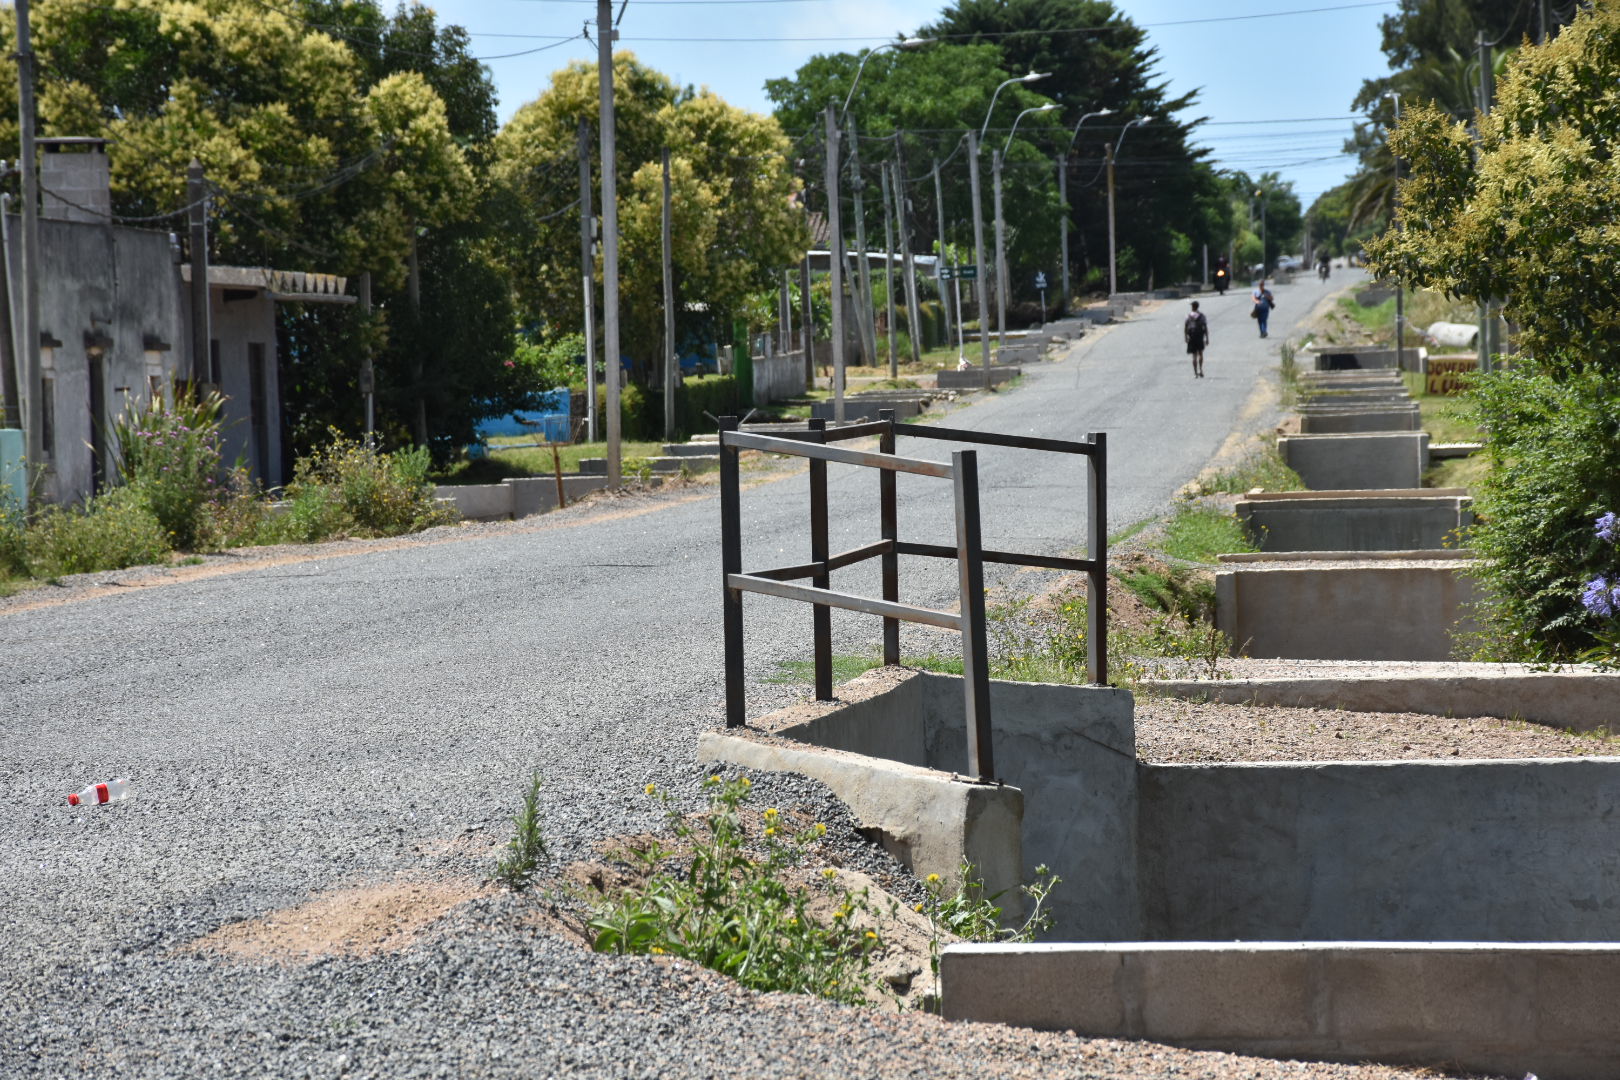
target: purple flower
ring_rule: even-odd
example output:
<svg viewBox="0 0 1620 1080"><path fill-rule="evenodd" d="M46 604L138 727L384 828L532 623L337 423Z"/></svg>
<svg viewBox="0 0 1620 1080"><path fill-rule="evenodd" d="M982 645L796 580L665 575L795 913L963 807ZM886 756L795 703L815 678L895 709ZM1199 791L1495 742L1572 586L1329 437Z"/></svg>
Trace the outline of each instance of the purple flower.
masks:
<svg viewBox="0 0 1620 1080"><path fill-rule="evenodd" d="M1620 524L1615 513L1611 511L1605 513L1595 520L1595 531L1597 536L1604 541L1615 542L1617 524Z"/></svg>
<svg viewBox="0 0 1620 1080"><path fill-rule="evenodd" d="M1615 610L1615 598L1605 577L1599 576L1588 582L1581 601L1585 608L1595 614L1607 617L1613 615Z"/></svg>

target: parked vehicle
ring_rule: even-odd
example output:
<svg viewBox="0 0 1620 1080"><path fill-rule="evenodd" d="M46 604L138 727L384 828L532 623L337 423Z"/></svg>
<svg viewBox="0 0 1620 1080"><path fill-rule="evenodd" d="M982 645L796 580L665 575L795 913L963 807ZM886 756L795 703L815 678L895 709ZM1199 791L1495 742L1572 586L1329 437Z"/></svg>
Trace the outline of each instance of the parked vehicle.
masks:
<svg viewBox="0 0 1620 1080"><path fill-rule="evenodd" d="M1276 267L1277 271L1299 271L1303 269L1303 261L1301 257L1294 255L1283 255L1278 257Z"/></svg>

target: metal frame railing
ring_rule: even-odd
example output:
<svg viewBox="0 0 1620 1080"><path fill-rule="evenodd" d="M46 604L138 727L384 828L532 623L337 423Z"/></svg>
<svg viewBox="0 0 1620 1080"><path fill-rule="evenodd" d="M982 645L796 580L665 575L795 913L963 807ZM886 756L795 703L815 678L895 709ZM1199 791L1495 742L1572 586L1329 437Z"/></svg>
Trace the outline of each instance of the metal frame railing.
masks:
<svg viewBox="0 0 1620 1080"><path fill-rule="evenodd" d="M834 607L883 617L883 663L900 663L899 622L910 621L956 629L962 634L969 774L987 780L994 777L983 567L986 562L1085 572L1088 576L1087 666L1091 683L1106 684L1106 434L1091 433L1081 442L1015 436L895 422L892 410L881 410L879 420L827 430L824 420L810 420L806 429L762 434L739 432L737 417L719 418L725 666L728 728L746 723L742 595L749 591L813 604L814 680L817 700L833 700L831 611ZM954 451L950 463L898 456L894 449L900 436L1080 455L1087 458L1088 559L983 550L981 539L977 451ZM810 490L810 562L749 572L743 572L739 451L749 449L809 459ZM835 554L829 553L826 467L829 461L879 469L880 541ZM947 479L953 482L957 544L953 546L900 541L895 476L901 472ZM899 555L953 558L959 566L960 610L955 613L899 603ZM882 599L833 591L829 582L834 571L874 558L880 558ZM847 449L828 444L877 435L878 452ZM790 582L809 577L810 586Z"/></svg>

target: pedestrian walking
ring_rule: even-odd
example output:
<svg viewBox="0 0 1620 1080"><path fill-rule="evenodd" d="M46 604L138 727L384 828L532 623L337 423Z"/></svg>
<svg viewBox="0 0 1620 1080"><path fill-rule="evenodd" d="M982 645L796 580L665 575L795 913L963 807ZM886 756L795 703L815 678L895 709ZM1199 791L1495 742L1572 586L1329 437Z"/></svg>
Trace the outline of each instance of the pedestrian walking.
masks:
<svg viewBox="0 0 1620 1080"><path fill-rule="evenodd" d="M1191 311L1184 321L1184 336L1188 353L1191 357L1194 376L1198 378L1204 377L1203 366L1205 349L1210 339L1208 320L1199 309L1199 304L1196 300L1191 302Z"/></svg>
<svg viewBox="0 0 1620 1080"><path fill-rule="evenodd" d="M1268 324L1269 314L1276 305L1273 295L1266 286L1263 278L1256 285L1252 294L1254 305L1250 317L1257 319L1260 337L1265 339L1268 335Z"/></svg>

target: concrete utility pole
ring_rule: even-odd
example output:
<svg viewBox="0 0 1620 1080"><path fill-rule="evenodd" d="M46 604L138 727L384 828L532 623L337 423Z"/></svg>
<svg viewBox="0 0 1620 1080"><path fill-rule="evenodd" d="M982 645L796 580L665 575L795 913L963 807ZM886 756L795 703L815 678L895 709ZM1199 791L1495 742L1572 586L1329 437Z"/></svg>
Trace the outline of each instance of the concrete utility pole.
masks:
<svg viewBox="0 0 1620 1080"><path fill-rule="evenodd" d="M373 446L375 427L375 371L372 351L368 343L362 361L359 379L359 388L363 397L364 413L364 428L367 446ZM359 306L368 324L372 314L372 279L369 271L359 275Z"/></svg>
<svg viewBox="0 0 1620 1080"><path fill-rule="evenodd" d="M811 292L811 271L808 251L799 266L801 319L800 334L802 345L806 387L813 388L815 378L814 355L813 351L814 339L813 308Z"/></svg>
<svg viewBox="0 0 1620 1080"><path fill-rule="evenodd" d="M847 117L850 143L850 164L858 262L856 270L860 293L856 306L857 318L861 323L863 357L868 365L877 366L875 324L867 250L863 197L864 182L860 172L859 141L855 117L851 115Z"/></svg>
<svg viewBox="0 0 1620 1080"><path fill-rule="evenodd" d="M669 151L667 147L662 149L662 239L664 351L663 373L664 393L664 437L667 443L675 441L675 391L678 367L675 336L672 257L672 201Z"/></svg>
<svg viewBox="0 0 1620 1080"><path fill-rule="evenodd" d="M18 368L19 355L16 341L14 275L11 270L9 230L6 217L13 199L9 193L0 193L0 397L4 397L4 412L0 414L0 428L23 430L23 410L20 390L21 378ZM6 163L0 160L0 176L6 173Z"/></svg>
<svg viewBox="0 0 1620 1080"><path fill-rule="evenodd" d="M1006 275L1005 244L1002 201L1002 156L1000 152L992 150L994 224L996 255L996 281L998 348L1005 348L1005 331L1007 290Z"/></svg>
<svg viewBox="0 0 1620 1080"><path fill-rule="evenodd" d="M778 309L779 332L778 336L780 351L784 353L792 352L792 329L791 270L784 269L781 274Z"/></svg>
<svg viewBox="0 0 1620 1080"><path fill-rule="evenodd" d="M597 441L597 407L594 312L594 223L589 152L590 143L588 121L582 116L578 125L577 139L579 160L582 300L584 317L585 343L587 442Z"/></svg>
<svg viewBox="0 0 1620 1080"><path fill-rule="evenodd" d="M1404 371L1404 285L1397 279L1395 325L1397 370ZM1392 214L1398 217L1399 181L1399 157L1392 152L1392 163L1393 167L1391 204ZM1400 120L1400 94L1395 91L1386 91L1383 96L1393 100L1394 121L1398 128Z"/></svg>
<svg viewBox="0 0 1620 1080"><path fill-rule="evenodd" d="M831 280L831 297L834 421L838 425L844 422L845 409L844 405L845 373L843 304L843 274L845 253L842 239L839 188L839 136L835 106L829 103L825 113L826 135L826 182L828 205L829 261Z"/></svg>
<svg viewBox="0 0 1620 1080"><path fill-rule="evenodd" d="M211 336L208 273L206 183L203 165L194 157L187 168L188 235L189 257L191 269L190 295L191 311L191 377L193 384L200 388L211 385ZM415 244L413 236L411 252L412 281L415 282ZM415 295L413 291L413 309L415 305Z"/></svg>
<svg viewBox="0 0 1620 1080"><path fill-rule="evenodd" d="M1116 243L1114 152L1112 146L1106 146L1105 151L1105 159L1107 180L1109 263L1109 296L1111 301L1117 292Z"/></svg>
<svg viewBox="0 0 1620 1080"><path fill-rule="evenodd" d="M969 130L967 134L969 155L971 196L973 205L973 215L976 267L976 292L979 316L982 361L983 389L991 389L990 358L990 347L987 323L988 299L986 289L984 258L984 242L978 155L978 134Z"/></svg>
<svg viewBox="0 0 1620 1080"><path fill-rule="evenodd" d="M1067 314L1070 293L1069 224L1070 210L1067 199L1067 154L1056 159L1058 186L1060 197L1060 269L1061 293L1058 308L1060 317Z"/></svg>
<svg viewBox="0 0 1620 1080"><path fill-rule="evenodd" d="M19 97L21 196L21 270L23 299L19 340L22 381L21 389L28 463L37 471L46 464L43 437L44 408L40 350L41 335L39 293L41 266L39 223L39 192L35 138L35 57L31 47L29 0L15 0Z"/></svg>
<svg viewBox="0 0 1620 1080"><path fill-rule="evenodd" d="M1494 357L1500 351L1494 305L1488 296L1479 306L1479 330L1477 338L1478 363L1481 373L1494 370ZM1486 39L1484 32L1480 31L1477 36L1479 71L1478 110L1482 119L1490 112L1494 96L1492 45ZM1546 9L1544 0L1540 7L1541 20L1541 39L1545 38Z"/></svg>
<svg viewBox="0 0 1620 1080"><path fill-rule="evenodd" d="M886 263L884 278L886 290L887 322L887 354L890 378L898 378L898 363L895 346L896 307L894 300L894 286L893 261L895 248L892 207L892 193L888 163L881 163L881 182L883 202Z"/></svg>
<svg viewBox="0 0 1620 1080"><path fill-rule="evenodd" d="M611 0L597 0L599 91L599 145L601 157L600 174L603 226L603 278L604 366L606 370L607 483L610 488L621 485L621 439L619 310L618 227L616 188L616 146L612 44L618 33L613 27Z"/></svg>
<svg viewBox="0 0 1620 1080"><path fill-rule="evenodd" d="M908 318L911 363L920 364L921 338L921 322L916 279L915 265L910 244L910 204L904 190L903 177L903 158L898 157L891 164L899 220L898 224Z"/></svg>
<svg viewBox="0 0 1620 1080"><path fill-rule="evenodd" d="M940 170L938 159L934 159L932 170L936 199L938 250L936 268L936 279L939 289L942 309L946 318L946 326L947 346L952 335L952 322L960 323L961 313L958 307L953 314L949 290L945 287L943 274L939 272L947 265L947 245Z"/></svg>

